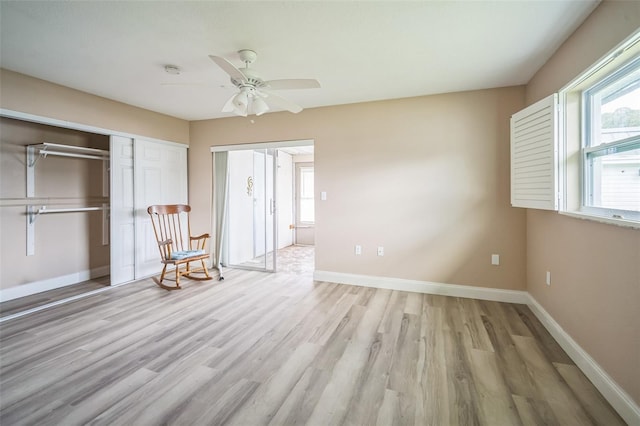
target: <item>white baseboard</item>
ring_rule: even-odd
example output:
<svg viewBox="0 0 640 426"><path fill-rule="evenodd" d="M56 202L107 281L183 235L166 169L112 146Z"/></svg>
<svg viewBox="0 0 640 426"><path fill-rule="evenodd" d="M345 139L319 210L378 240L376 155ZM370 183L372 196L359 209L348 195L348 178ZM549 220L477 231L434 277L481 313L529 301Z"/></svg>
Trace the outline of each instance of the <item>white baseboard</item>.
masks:
<svg viewBox="0 0 640 426"><path fill-rule="evenodd" d="M573 340L540 304L527 291L506 290L412 280L321 271L315 270L314 275L314 280L343 284L442 295L512 303L527 304L534 314L575 363L624 420L630 425L640 425L640 408L628 394L617 384L593 358Z"/></svg>
<svg viewBox="0 0 640 426"><path fill-rule="evenodd" d="M530 293L527 293L529 299L527 304L534 314L563 349L618 413L629 425L640 425L640 407L635 402L606 372L580 345L573 339L533 297Z"/></svg>
<svg viewBox="0 0 640 426"><path fill-rule="evenodd" d="M513 303L526 304L528 301L528 294L524 291L496 289L452 284L437 283L424 281L343 273L316 270L314 273L314 280L361 286L422 293L449 296Z"/></svg>
<svg viewBox="0 0 640 426"><path fill-rule="evenodd" d="M109 266L104 266L89 270L79 271L75 273L20 285L0 290L0 302L7 301L26 296L75 284L99 277L109 275L110 270Z"/></svg>

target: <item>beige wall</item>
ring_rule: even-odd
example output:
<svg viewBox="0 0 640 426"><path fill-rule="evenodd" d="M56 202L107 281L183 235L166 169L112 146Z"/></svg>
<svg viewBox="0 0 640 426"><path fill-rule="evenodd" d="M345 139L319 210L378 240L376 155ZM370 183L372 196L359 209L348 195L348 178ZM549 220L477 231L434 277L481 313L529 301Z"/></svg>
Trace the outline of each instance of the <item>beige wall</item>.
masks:
<svg viewBox="0 0 640 426"><path fill-rule="evenodd" d="M37 162L35 169L35 197L28 199L26 195L25 145L47 142L104 149L109 149L109 137L4 118L0 119L0 290L98 268L109 268L109 245L102 245L102 212L69 213L42 215L35 221L35 255L26 256L26 205L33 203L38 207L45 205L49 208L65 208L98 205L109 200L102 195L103 181L101 161L50 156Z"/></svg>
<svg viewBox="0 0 640 426"><path fill-rule="evenodd" d="M568 333L629 393L640 404L640 231L571 218L551 212L528 210L527 215L527 289ZM531 103L556 91L566 84L640 27L640 2L603 2L538 72L527 86L527 104ZM545 286L545 274L548 269L552 274L552 286Z"/></svg>
<svg viewBox="0 0 640 426"><path fill-rule="evenodd" d="M327 191L327 200L316 202L316 270L401 278L507 289L525 289L525 211L511 208L509 200L509 116L524 106L524 87L507 88L311 109L296 114L276 113L259 117L222 119L192 122L189 158L190 201L194 207L195 229L210 228L211 158L209 146L298 139L315 139L315 188L318 201L320 191ZM490 266L491 253L501 254L501 266ZM376 246L385 246L385 257L376 257ZM363 245L363 255L355 257L354 244Z"/></svg>
<svg viewBox="0 0 640 426"><path fill-rule="evenodd" d="M124 104L20 74L0 68L0 107L5 109L116 131L163 140L187 144L189 143L189 126L187 121Z"/></svg>

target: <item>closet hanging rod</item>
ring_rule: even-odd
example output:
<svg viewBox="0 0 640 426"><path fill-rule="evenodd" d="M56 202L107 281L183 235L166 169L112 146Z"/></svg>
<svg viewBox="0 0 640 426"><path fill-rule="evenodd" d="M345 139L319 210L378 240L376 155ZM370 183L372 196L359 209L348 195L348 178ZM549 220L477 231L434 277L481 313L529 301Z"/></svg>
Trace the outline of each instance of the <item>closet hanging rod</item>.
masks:
<svg viewBox="0 0 640 426"><path fill-rule="evenodd" d="M92 207L75 207L63 209L48 209L47 206L43 206L37 209L33 206L27 206L27 215L29 218L29 223L34 223L40 214L63 213L90 212L93 211L109 211L109 205L102 205L104 206Z"/></svg>
<svg viewBox="0 0 640 426"><path fill-rule="evenodd" d="M31 152L28 166L33 167L40 157L46 157L50 155L87 159L104 160L109 160L109 151L105 150L77 146L48 143L41 143L43 144L27 145L28 148Z"/></svg>
<svg viewBox="0 0 640 426"><path fill-rule="evenodd" d="M27 223L26 233L27 233L27 247L26 255L30 256L35 254L35 223L37 218L42 214L95 211L102 211L103 235L103 245L108 245L108 220L110 207L106 202L102 206L84 207L69 208L47 209L46 204L39 208L33 205L27 205L26 209Z"/></svg>
<svg viewBox="0 0 640 426"><path fill-rule="evenodd" d="M50 151L42 151L41 150L40 155L45 157L49 155L58 156L89 159L104 160L108 159L106 158L108 157L87 154L69 153Z"/></svg>
<svg viewBox="0 0 640 426"><path fill-rule="evenodd" d="M109 155L109 151L95 148L84 147L80 146L68 145L58 144L45 142L45 143L33 145L29 145L44 150L49 149L53 149L91 153L98 155L107 156Z"/></svg>
<svg viewBox="0 0 640 426"><path fill-rule="evenodd" d="M66 208L53 209L49 209L45 206L36 209L34 206L27 206L27 214L29 217L31 223L35 222L38 216L42 214L64 213L75 212L98 211L108 211L110 206L102 205L104 206L88 207Z"/></svg>
<svg viewBox="0 0 640 426"><path fill-rule="evenodd" d="M110 207L87 207L73 208L51 209L47 209L46 207L42 207L36 212L39 214L57 213L76 212L93 211L97 211L108 210Z"/></svg>

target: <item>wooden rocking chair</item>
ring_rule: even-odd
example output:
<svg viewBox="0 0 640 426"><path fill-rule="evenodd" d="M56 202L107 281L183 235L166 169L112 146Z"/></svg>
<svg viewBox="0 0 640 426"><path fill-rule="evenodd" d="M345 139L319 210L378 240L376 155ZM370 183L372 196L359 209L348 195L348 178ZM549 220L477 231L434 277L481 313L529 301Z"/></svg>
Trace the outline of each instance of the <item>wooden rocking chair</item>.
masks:
<svg viewBox="0 0 640 426"><path fill-rule="evenodd" d="M199 280L212 280L205 263L209 256L206 250L206 242L210 237L209 233L198 236L191 236L189 213L192 208L188 205L177 204L179 205L151 205L147 210L150 216L160 252L161 262L164 264L159 282L154 276L154 282L161 287L168 290L180 289L180 277L184 276L190 279ZM167 286L163 284L168 265L175 265L175 286ZM189 263L200 261L201 266L192 269ZM191 275L196 273L205 275L198 277Z"/></svg>

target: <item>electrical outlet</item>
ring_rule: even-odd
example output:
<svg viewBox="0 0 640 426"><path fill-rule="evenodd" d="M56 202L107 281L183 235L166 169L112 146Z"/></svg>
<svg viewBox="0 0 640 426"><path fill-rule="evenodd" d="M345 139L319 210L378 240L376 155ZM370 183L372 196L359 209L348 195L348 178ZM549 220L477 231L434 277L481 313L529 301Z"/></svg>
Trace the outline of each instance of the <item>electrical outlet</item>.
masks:
<svg viewBox="0 0 640 426"><path fill-rule="evenodd" d="M361 255L362 253L362 246L360 245L355 245L355 255Z"/></svg>
<svg viewBox="0 0 640 426"><path fill-rule="evenodd" d="M384 256L384 247L380 246L377 249L377 255L380 256Z"/></svg>
<svg viewBox="0 0 640 426"><path fill-rule="evenodd" d="M552 272L548 271L546 273L546 283L549 287L551 283L551 273Z"/></svg>
<svg viewBox="0 0 640 426"><path fill-rule="evenodd" d="M491 259L491 264L494 265L499 265L499 254L492 254Z"/></svg>

